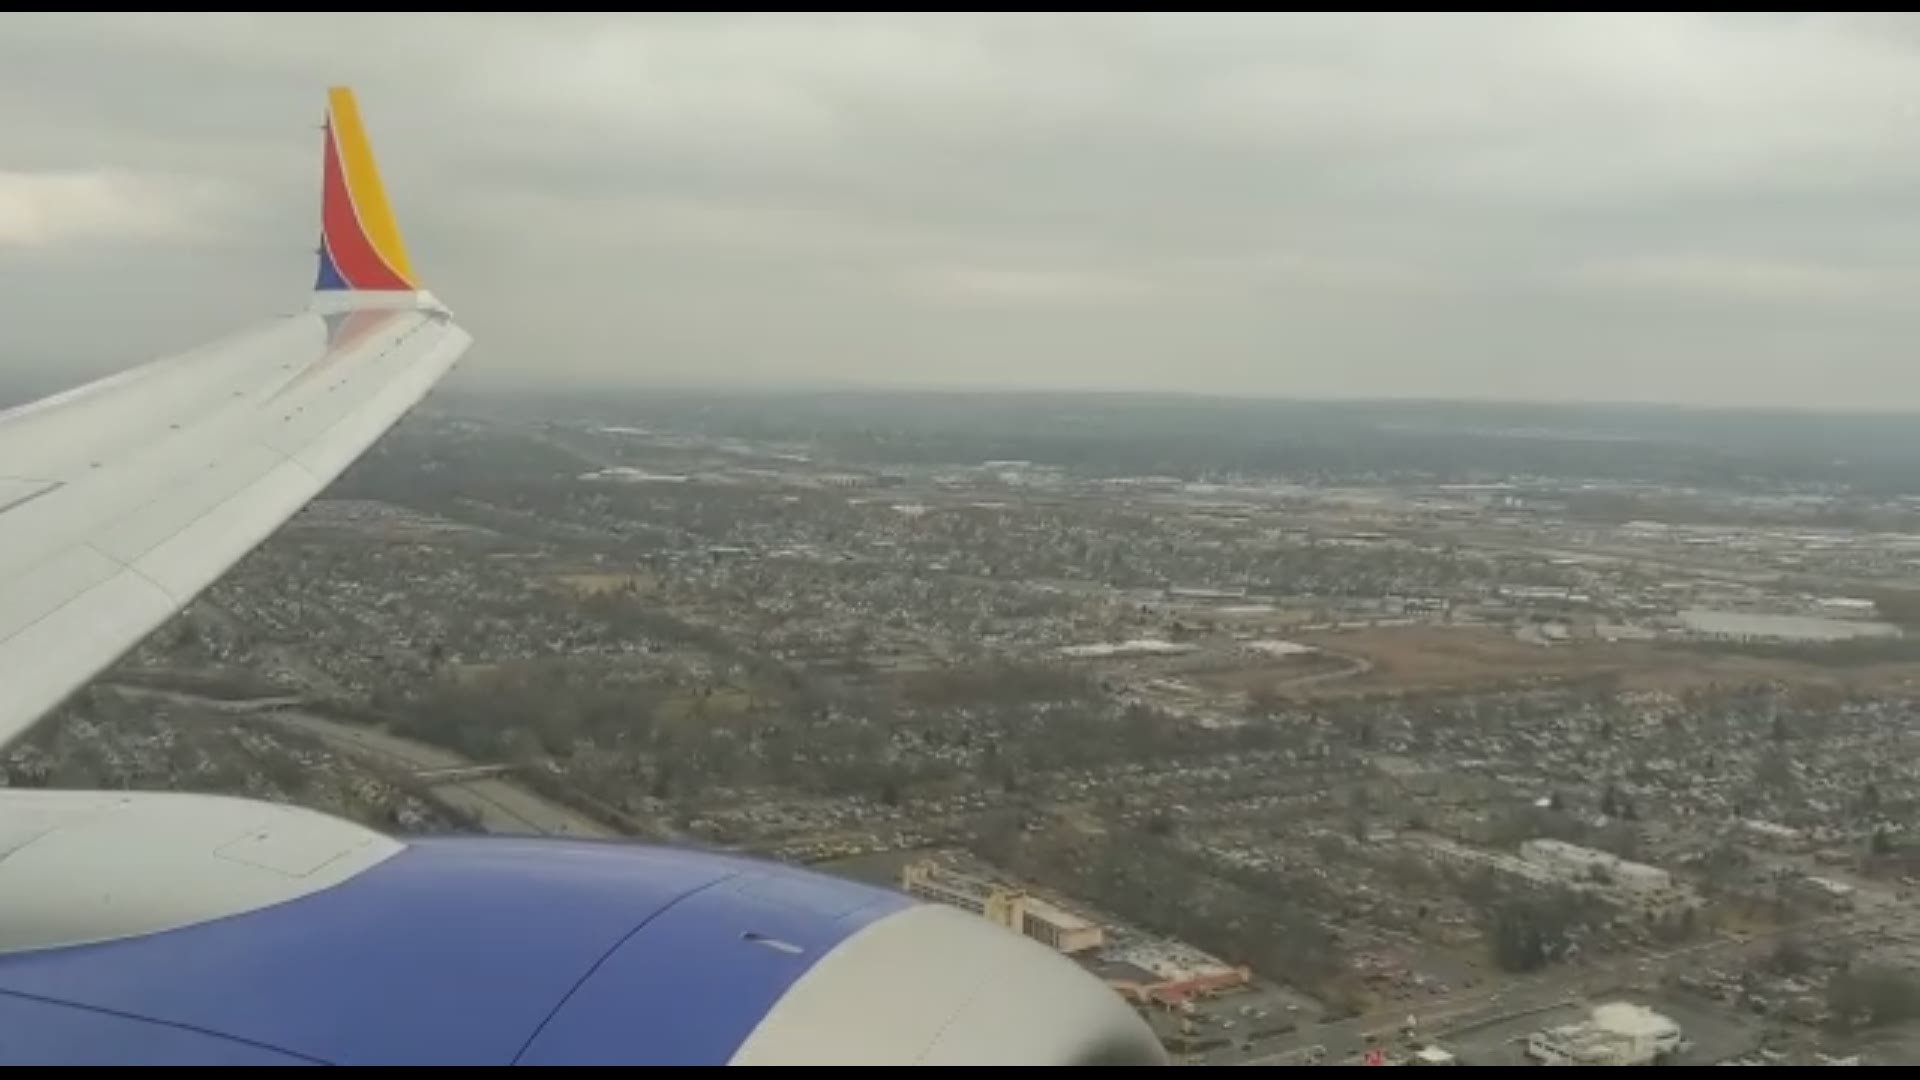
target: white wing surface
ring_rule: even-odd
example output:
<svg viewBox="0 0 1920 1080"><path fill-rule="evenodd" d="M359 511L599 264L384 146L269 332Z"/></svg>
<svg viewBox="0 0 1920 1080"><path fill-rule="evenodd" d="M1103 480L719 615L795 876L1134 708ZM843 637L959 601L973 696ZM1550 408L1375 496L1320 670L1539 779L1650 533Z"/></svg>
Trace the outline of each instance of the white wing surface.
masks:
<svg viewBox="0 0 1920 1080"><path fill-rule="evenodd" d="M0 414L0 746L12 740L183 607L322 490L428 392L472 341L433 296L418 288L381 186L350 90L332 90L326 126L320 278L308 310Z"/></svg>

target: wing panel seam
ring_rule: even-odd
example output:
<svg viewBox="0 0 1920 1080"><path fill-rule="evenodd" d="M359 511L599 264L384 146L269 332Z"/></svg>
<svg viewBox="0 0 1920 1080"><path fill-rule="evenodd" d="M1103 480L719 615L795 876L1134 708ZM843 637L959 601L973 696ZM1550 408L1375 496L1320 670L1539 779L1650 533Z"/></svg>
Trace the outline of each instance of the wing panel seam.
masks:
<svg viewBox="0 0 1920 1080"><path fill-rule="evenodd" d="M53 607L17 627L0 640L0 646L5 646L56 616L102 587L111 584L116 578L115 574L109 572L106 576L64 597ZM89 542L67 550L71 551L80 548L92 551L122 570L130 569L118 560L100 551ZM172 596L167 590L159 589L161 595L171 600ZM30 569L41 569L42 563L31 564ZM155 584L143 575L138 575L150 585Z"/></svg>
<svg viewBox="0 0 1920 1080"><path fill-rule="evenodd" d="M170 605L178 611L187 603L172 591L131 563L120 559L103 550L92 541L88 541L82 546L117 566L124 572L131 574L145 582L168 600Z"/></svg>
<svg viewBox="0 0 1920 1080"><path fill-rule="evenodd" d="M43 481L27 478L22 478L28 483L42 483L46 485L38 489L19 496L7 502L0 502L0 514L4 514L27 504L41 497L58 490L65 486L65 481Z"/></svg>

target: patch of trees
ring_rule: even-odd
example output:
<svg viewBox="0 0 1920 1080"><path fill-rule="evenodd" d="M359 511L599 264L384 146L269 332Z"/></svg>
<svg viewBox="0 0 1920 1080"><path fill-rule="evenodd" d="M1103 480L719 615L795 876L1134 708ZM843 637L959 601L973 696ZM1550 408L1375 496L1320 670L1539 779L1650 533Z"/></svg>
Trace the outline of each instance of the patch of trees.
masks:
<svg viewBox="0 0 1920 1080"><path fill-rule="evenodd" d="M629 590L600 591L577 599L541 594L532 601L552 607L557 615L576 612L583 618L599 624L615 639L693 647L719 658L731 658L736 651L725 634L715 629L686 622L662 608L658 602Z"/></svg>
<svg viewBox="0 0 1920 1080"><path fill-rule="evenodd" d="M1876 610L1880 617L1909 631L1920 631L1920 589L1885 587L1868 590L1865 595L1874 601Z"/></svg>
<svg viewBox="0 0 1920 1080"><path fill-rule="evenodd" d="M1486 827L1483 839L1488 845L1509 850L1530 839L1552 839L1585 845L1594 831L1584 820L1567 809L1556 794L1545 807L1528 803L1515 804L1491 818Z"/></svg>
<svg viewBox="0 0 1920 1080"><path fill-rule="evenodd" d="M1586 921L1586 904L1576 895L1562 890L1542 894L1511 897L1495 906L1489 914L1489 938L1495 963L1503 970L1518 973L1535 971L1568 955Z"/></svg>
<svg viewBox="0 0 1920 1080"><path fill-rule="evenodd" d="M1835 1026L1846 1031L1897 1023L1920 1017L1920 978L1913 972L1885 965L1868 965L1838 973L1829 981L1828 1005Z"/></svg>
<svg viewBox="0 0 1920 1080"><path fill-rule="evenodd" d="M1490 868L1480 868L1458 880L1459 893L1481 916L1481 924L1491 948L1493 960L1501 969L1512 972L1532 972L1567 957L1588 927L1602 923L1611 913L1604 901L1565 887L1542 888L1514 885Z"/></svg>
<svg viewBox="0 0 1920 1080"><path fill-rule="evenodd" d="M1017 664L1009 662L994 662L978 666L949 668L914 673L901 679L901 694L911 704L927 707L973 706L1038 700L1059 701L1086 701L1099 699L1101 695L1097 682L1083 672L1063 666Z"/></svg>
<svg viewBox="0 0 1920 1080"><path fill-rule="evenodd" d="M175 691L210 698L235 701L285 695L286 689L254 673L241 671L142 670L116 667L107 680L111 684Z"/></svg>
<svg viewBox="0 0 1920 1080"><path fill-rule="evenodd" d="M1775 973L1791 978L1809 974L1817 965L1817 960L1804 941L1789 935L1778 943L1769 959L1769 965Z"/></svg>
<svg viewBox="0 0 1920 1080"><path fill-rule="evenodd" d="M673 681L623 678L603 665L555 660L514 663L484 672L436 678L409 698L382 698L381 712L394 732L452 748L478 761L556 761L595 795L617 805L639 795L671 800L695 799L718 787L774 786L835 795L859 795L891 805L905 803L918 788L954 779L958 765L946 756L903 752L894 737L901 718L863 695L799 677L756 684L751 692L727 685L688 685ZM1050 734L1027 740L1032 745L1050 745Z"/></svg>
<svg viewBox="0 0 1920 1080"><path fill-rule="evenodd" d="M587 739L607 745L651 738L655 725L655 710L667 691L656 684L605 681L580 677L565 664L531 662L511 665L472 678L438 678L413 698L392 722L397 733L448 746L482 761L504 757L523 759L540 754L567 757L578 740Z"/></svg>
<svg viewBox="0 0 1920 1080"><path fill-rule="evenodd" d="M1600 812L1607 817L1630 822L1638 820L1639 815L1632 801L1616 784L1609 782L1603 791L1600 803Z"/></svg>
<svg viewBox="0 0 1920 1080"><path fill-rule="evenodd" d="M1313 895L1275 877L1260 881L1229 879L1213 872L1203 859L1181 849L1171 838L1124 830L1094 834L1063 828L1024 831L1014 817L984 831L975 848L982 855L1028 879L1086 900L1152 931L1189 941L1231 963L1245 963L1264 976L1314 990L1337 984L1347 967L1334 934L1324 925L1326 912Z"/></svg>

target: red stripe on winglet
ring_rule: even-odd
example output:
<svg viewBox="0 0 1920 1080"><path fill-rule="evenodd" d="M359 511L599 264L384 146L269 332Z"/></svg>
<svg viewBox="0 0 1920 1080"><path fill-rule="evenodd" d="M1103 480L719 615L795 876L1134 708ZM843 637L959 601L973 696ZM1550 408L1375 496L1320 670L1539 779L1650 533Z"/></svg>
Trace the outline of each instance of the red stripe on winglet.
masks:
<svg viewBox="0 0 1920 1080"><path fill-rule="evenodd" d="M324 143L323 229L327 247L340 274L352 289L411 291L411 286L383 261L361 227L339 159L330 123Z"/></svg>

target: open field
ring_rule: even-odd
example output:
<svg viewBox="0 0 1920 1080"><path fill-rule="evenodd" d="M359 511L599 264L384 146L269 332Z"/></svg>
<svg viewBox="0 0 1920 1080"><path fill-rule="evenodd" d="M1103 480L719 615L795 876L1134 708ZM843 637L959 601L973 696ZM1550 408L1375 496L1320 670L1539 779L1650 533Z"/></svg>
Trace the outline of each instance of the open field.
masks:
<svg viewBox="0 0 1920 1080"><path fill-rule="evenodd" d="M1359 675L1363 663L1357 658L1325 651L1317 651L1281 657L1254 657L1241 662L1211 666L1184 674L1185 680L1215 692L1248 693L1267 690L1283 692L1306 682L1320 683L1335 675L1345 678Z"/></svg>
<svg viewBox="0 0 1920 1080"><path fill-rule="evenodd" d="M1373 668L1363 676L1314 687L1334 695L1390 689L1398 691L1464 688L1525 679L1559 679L1624 673L1669 664L1658 651L1641 644L1581 643L1547 646L1525 642L1504 631L1478 627L1402 626L1304 634L1297 639L1326 651L1366 658Z"/></svg>
<svg viewBox="0 0 1920 1080"><path fill-rule="evenodd" d="M1612 676L1622 688L1676 691L1707 686L1773 682L1900 694L1920 692L1920 661L1896 661L1848 666L1784 657L1760 657L1647 643L1582 641L1546 646L1525 642L1503 631L1479 627L1404 626L1303 634L1296 639L1324 650L1370 661L1372 669L1349 678L1281 686L1282 691L1330 696L1391 691L1402 692L1467 689L1532 680L1552 681Z"/></svg>
<svg viewBox="0 0 1920 1080"><path fill-rule="evenodd" d="M579 595L589 595L618 592L629 588L638 593L645 594L650 593L657 587L657 579L652 574L629 572L612 573L600 572L562 572L554 575L552 580L557 584Z"/></svg>

